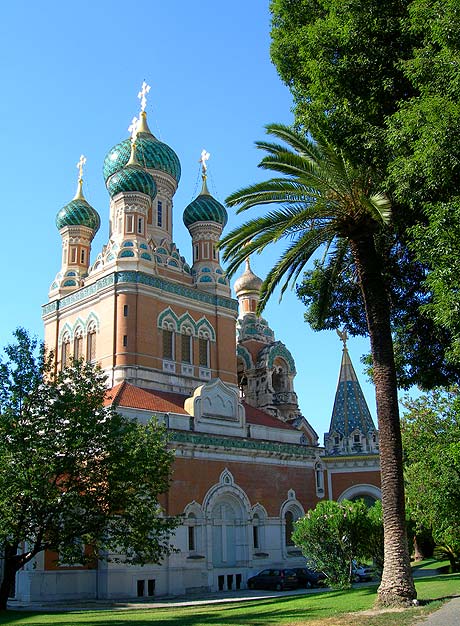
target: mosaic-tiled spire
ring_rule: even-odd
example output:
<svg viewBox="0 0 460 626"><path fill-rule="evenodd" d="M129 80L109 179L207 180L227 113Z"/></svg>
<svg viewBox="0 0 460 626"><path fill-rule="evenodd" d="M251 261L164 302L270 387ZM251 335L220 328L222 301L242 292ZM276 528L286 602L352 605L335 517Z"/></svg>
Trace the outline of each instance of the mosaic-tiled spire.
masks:
<svg viewBox="0 0 460 626"><path fill-rule="evenodd" d="M362 452L374 450L378 444L377 437L377 432L354 368L350 358L346 344L347 336L345 331L339 334L344 345L338 383L335 398L329 431L325 437L326 448L331 452L339 453L348 452Z"/></svg>

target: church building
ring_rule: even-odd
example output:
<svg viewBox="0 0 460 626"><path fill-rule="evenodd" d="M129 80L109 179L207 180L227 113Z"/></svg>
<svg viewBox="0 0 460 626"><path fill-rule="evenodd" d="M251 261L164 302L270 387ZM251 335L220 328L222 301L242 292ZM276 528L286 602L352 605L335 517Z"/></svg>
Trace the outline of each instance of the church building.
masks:
<svg viewBox="0 0 460 626"><path fill-rule="evenodd" d="M187 207L172 207L181 172L180 160L172 148L155 137L149 129L145 110L148 85L140 91L141 108L139 120L133 120L132 135L108 150L103 170L109 197L109 239L94 257L90 248L102 218L84 197L81 159L77 194L57 213L56 224L62 239L61 263L43 310L46 346L56 354L56 369L62 368L72 356L98 363L108 376L108 400L124 415L145 422L153 415L167 426L175 454L171 487L164 500L165 514L183 516L172 542L178 550L161 564L137 567L100 561L93 567L57 565L54 554L44 553L17 575L16 598L24 601L135 598L246 588L247 579L264 568L301 567L306 561L291 539L294 523L322 499L365 498L371 502L380 497L378 436L348 354L345 334L339 381L330 426L323 448L313 427L302 414L294 386L296 366L289 349L274 334L268 322L255 314L262 280L253 273L249 261L234 285L235 299L220 260L217 244L227 221L227 209L210 194L207 185L207 153L202 153L202 190ZM173 219L181 215L190 235L190 262L174 244Z"/></svg>

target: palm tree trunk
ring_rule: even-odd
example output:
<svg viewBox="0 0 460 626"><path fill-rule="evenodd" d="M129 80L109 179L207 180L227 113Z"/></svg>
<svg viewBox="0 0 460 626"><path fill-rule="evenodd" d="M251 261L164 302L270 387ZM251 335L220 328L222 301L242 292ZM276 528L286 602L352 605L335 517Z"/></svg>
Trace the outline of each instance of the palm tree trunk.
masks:
<svg viewBox="0 0 460 626"><path fill-rule="evenodd" d="M384 565L381 583L378 590L378 602L383 605L394 605L409 604L417 597L412 577L406 530L402 448L397 391L397 384L390 321L390 305L381 268L380 258L376 250L373 235L369 235L349 241L356 265L364 301L371 346L379 432L383 519L384 523Z"/></svg>

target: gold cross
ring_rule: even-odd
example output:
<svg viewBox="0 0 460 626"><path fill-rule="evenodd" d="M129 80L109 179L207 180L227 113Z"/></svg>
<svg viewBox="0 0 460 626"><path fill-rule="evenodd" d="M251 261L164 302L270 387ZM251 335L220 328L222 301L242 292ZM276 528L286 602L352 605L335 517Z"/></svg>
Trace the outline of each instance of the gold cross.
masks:
<svg viewBox="0 0 460 626"><path fill-rule="evenodd" d="M85 156L83 155L81 155L79 161L76 166L79 171L79 179L82 180L83 176L83 167L86 163L87 160Z"/></svg>
<svg viewBox="0 0 460 626"><path fill-rule="evenodd" d="M200 157L199 161L202 165L203 174L204 173L205 173L207 169L206 161L210 158L210 153L203 149L201 153L201 157Z"/></svg>
<svg viewBox="0 0 460 626"><path fill-rule="evenodd" d="M132 121L128 129L131 135L131 142L134 143L136 139L138 130L139 120L135 117L133 117Z"/></svg>
<svg viewBox="0 0 460 626"><path fill-rule="evenodd" d="M140 99L141 103L141 112L144 112L147 104L146 96L149 92L151 88L144 80L142 84L142 85L137 97Z"/></svg>

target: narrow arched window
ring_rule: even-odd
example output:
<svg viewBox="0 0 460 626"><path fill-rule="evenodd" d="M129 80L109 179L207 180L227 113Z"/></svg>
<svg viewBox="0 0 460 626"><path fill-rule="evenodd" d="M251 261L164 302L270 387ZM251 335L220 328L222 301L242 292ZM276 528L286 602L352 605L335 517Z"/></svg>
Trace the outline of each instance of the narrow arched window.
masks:
<svg viewBox="0 0 460 626"><path fill-rule="evenodd" d="M174 360L174 334L172 330L163 327L162 333L163 349L163 359Z"/></svg>
<svg viewBox="0 0 460 626"><path fill-rule="evenodd" d="M191 347L192 337L190 333L184 332L186 333L181 334L181 362L190 364L192 361L192 351Z"/></svg>
<svg viewBox="0 0 460 626"><path fill-rule="evenodd" d="M61 352L61 369L69 365L70 361L70 334L66 333L63 337L62 341Z"/></svg>
<svg viewBox="0 0 460 626"><path fill-rule="evenodd" d="M295 544L292 539L292 535L294 530L294 516L292 511L286 511L285 516L285 546L291 546Z"/></svg>
<svg viewBox="0 0 460 626"><path fill-rule="evenodd" d="M83 330L82 328L78 328L75 332L74 339L74 358L78 360L79 359L83 357Z"/></svg>
<svg viewBox="0 0 460 626"><path fill-rule="evenodd" d="M260 521L259 517L256 513L253 518L253 545L254 549L259 549L260 547Z"/></svg>
<svg viewBox="0 0 460 626"><path fill-rule="evenodd" d="M96 361L96 327L94 323L91 323L87 331L87 361L92 362Z"/></svg>

